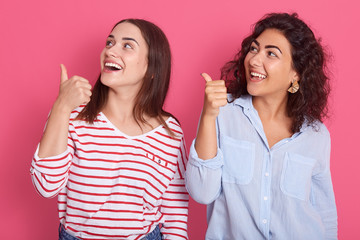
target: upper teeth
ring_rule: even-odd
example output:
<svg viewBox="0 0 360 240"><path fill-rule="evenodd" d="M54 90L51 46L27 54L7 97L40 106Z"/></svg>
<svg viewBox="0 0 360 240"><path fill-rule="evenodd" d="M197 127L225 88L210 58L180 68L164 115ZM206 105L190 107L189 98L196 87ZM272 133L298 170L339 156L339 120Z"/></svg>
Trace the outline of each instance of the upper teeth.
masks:
<svg viewBox="0 0 360 240"><path fill-rule="evenodd" d="M253 76L265 79L267 77L264 75L259 73L251 72L250 74Z"/></svg>
<svg viewBox="0 0 360 240"><path fill-rule="evenodd" d="M119 65L115 63L111 63L107 62L106 64L105 62L105 66L110 67L114 67L120 70L123 68Z"/></svg>

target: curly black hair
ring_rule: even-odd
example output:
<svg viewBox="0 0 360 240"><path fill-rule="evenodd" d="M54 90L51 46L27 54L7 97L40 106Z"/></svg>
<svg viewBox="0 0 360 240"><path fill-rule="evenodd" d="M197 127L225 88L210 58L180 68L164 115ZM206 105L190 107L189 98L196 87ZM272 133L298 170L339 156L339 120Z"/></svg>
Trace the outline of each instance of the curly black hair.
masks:
<svg viewBox="0 0 360 240"><path fill-rule="evenodd" d="M316 121L323 121L328 115L328 108L327 104L330 88L328 73L327 62L328 55L321 44L321 39L317 39L311 29L300 19L296 13L291 14L285 13L271 13L266 15L256 23L251 34L242 41L241 49L236 55L234 60L228 62L221 68L221 78L225 80L229 91L234 99L248 94L245 73L244 60L250 49L251 44L265 29L275 29L280 31L286 38L289 42L291 46L292 63L294 70L299 74L299 83L300 87L299 91L293 94L289 93L287 107L287 115L294 120L291 129L294 133L299 131L305 120L308 125L314 125Z"/></svg>

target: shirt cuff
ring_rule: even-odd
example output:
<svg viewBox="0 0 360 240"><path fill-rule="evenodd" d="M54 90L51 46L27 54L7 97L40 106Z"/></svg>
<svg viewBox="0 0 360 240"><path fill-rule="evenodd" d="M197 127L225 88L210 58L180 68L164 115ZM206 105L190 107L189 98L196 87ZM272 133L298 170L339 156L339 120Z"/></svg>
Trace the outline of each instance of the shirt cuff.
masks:
<svg viewBox="0 0 360 240"><path fill-rule="evenodd" d="M66 158L66 157L69 153L68 147L64 152L63 152L57 155L43 158L39 157L38 152L39 152L39 148L40 144L38 144L36 151L34 155L34 159L36 163L37 162L43 160L58 160Z"/></svg>
<svg viewBox="0 0 360 240"><path fill-rule="evenodd" d="M217 153L215 157L211 159L205 160L199 158L197 153L195 149L195 138L192 143L190 148L189 163L197 167L202 167L200 166L206 167L212 169L216 169L221 168L224 164L223 160L223 156L222 152L220 148L217 148Z"/></svg>

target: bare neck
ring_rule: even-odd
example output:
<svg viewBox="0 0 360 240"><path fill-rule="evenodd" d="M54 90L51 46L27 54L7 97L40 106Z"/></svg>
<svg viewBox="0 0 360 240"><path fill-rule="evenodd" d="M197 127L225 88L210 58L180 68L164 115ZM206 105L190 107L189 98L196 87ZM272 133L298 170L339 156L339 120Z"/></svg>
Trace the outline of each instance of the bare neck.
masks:
<svg viewBox="0 0 360 240"><path fill-rule="evenodd" d="M287 116L286 110L287 104L287 97L282 99L278 99L261 97L253 97L253 100L252 98L254 108L258 111L259 115L266 119L271 120L281 118Z"/></svg>
<svg viewBox="0 0 360 240"><path fill-rule="evenodd" d="M129 92L115 92L110 90L108 96L107 102L102 110L103 114L107 117L109 121L121 131L129 136L137 136L145 133L152 130L160 124L159 120L155 117L150 117L146 115L142 116L146 123L139 121L135 117L133 111L135 103L136 94L132 94Z"/></svg>
<svg viewBox="0 0 360 240"><path fill-rule="evenodd" d="M283 139L291 137L292 133L291 128L293 120L288 116L286 111L287 103L287 98L281 100L277 99L267 99L259 97L253 97L253 104L258 113L262 123L267 140L268 144L270 148L278 142Z"/></svg>
<svg viewBox="0 0 360 240"><path fill-rule="evenodd" d="M136 95L134 93L118 92L112 91L110 88L109 92L108 97L106 104L102 110L103 113L109 117L115 118L119 120L121 119L124 121L132 119L134 119L133 112L134 105L135 103L135 99Z"/></svg>

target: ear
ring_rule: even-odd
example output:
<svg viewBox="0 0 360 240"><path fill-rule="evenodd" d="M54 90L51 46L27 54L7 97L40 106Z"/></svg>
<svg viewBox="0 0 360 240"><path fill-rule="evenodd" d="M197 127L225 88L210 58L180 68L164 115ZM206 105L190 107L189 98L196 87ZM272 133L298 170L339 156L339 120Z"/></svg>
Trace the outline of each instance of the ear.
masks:
<svg viewBox="0 0 360 240"><path fill-rule="evenodd" d="M300 77L298 73L297 73L294 69L290 75L291 79L290 77L291 81L291 83L296 82L294 81L299 81L300 79Z"/></svg>

